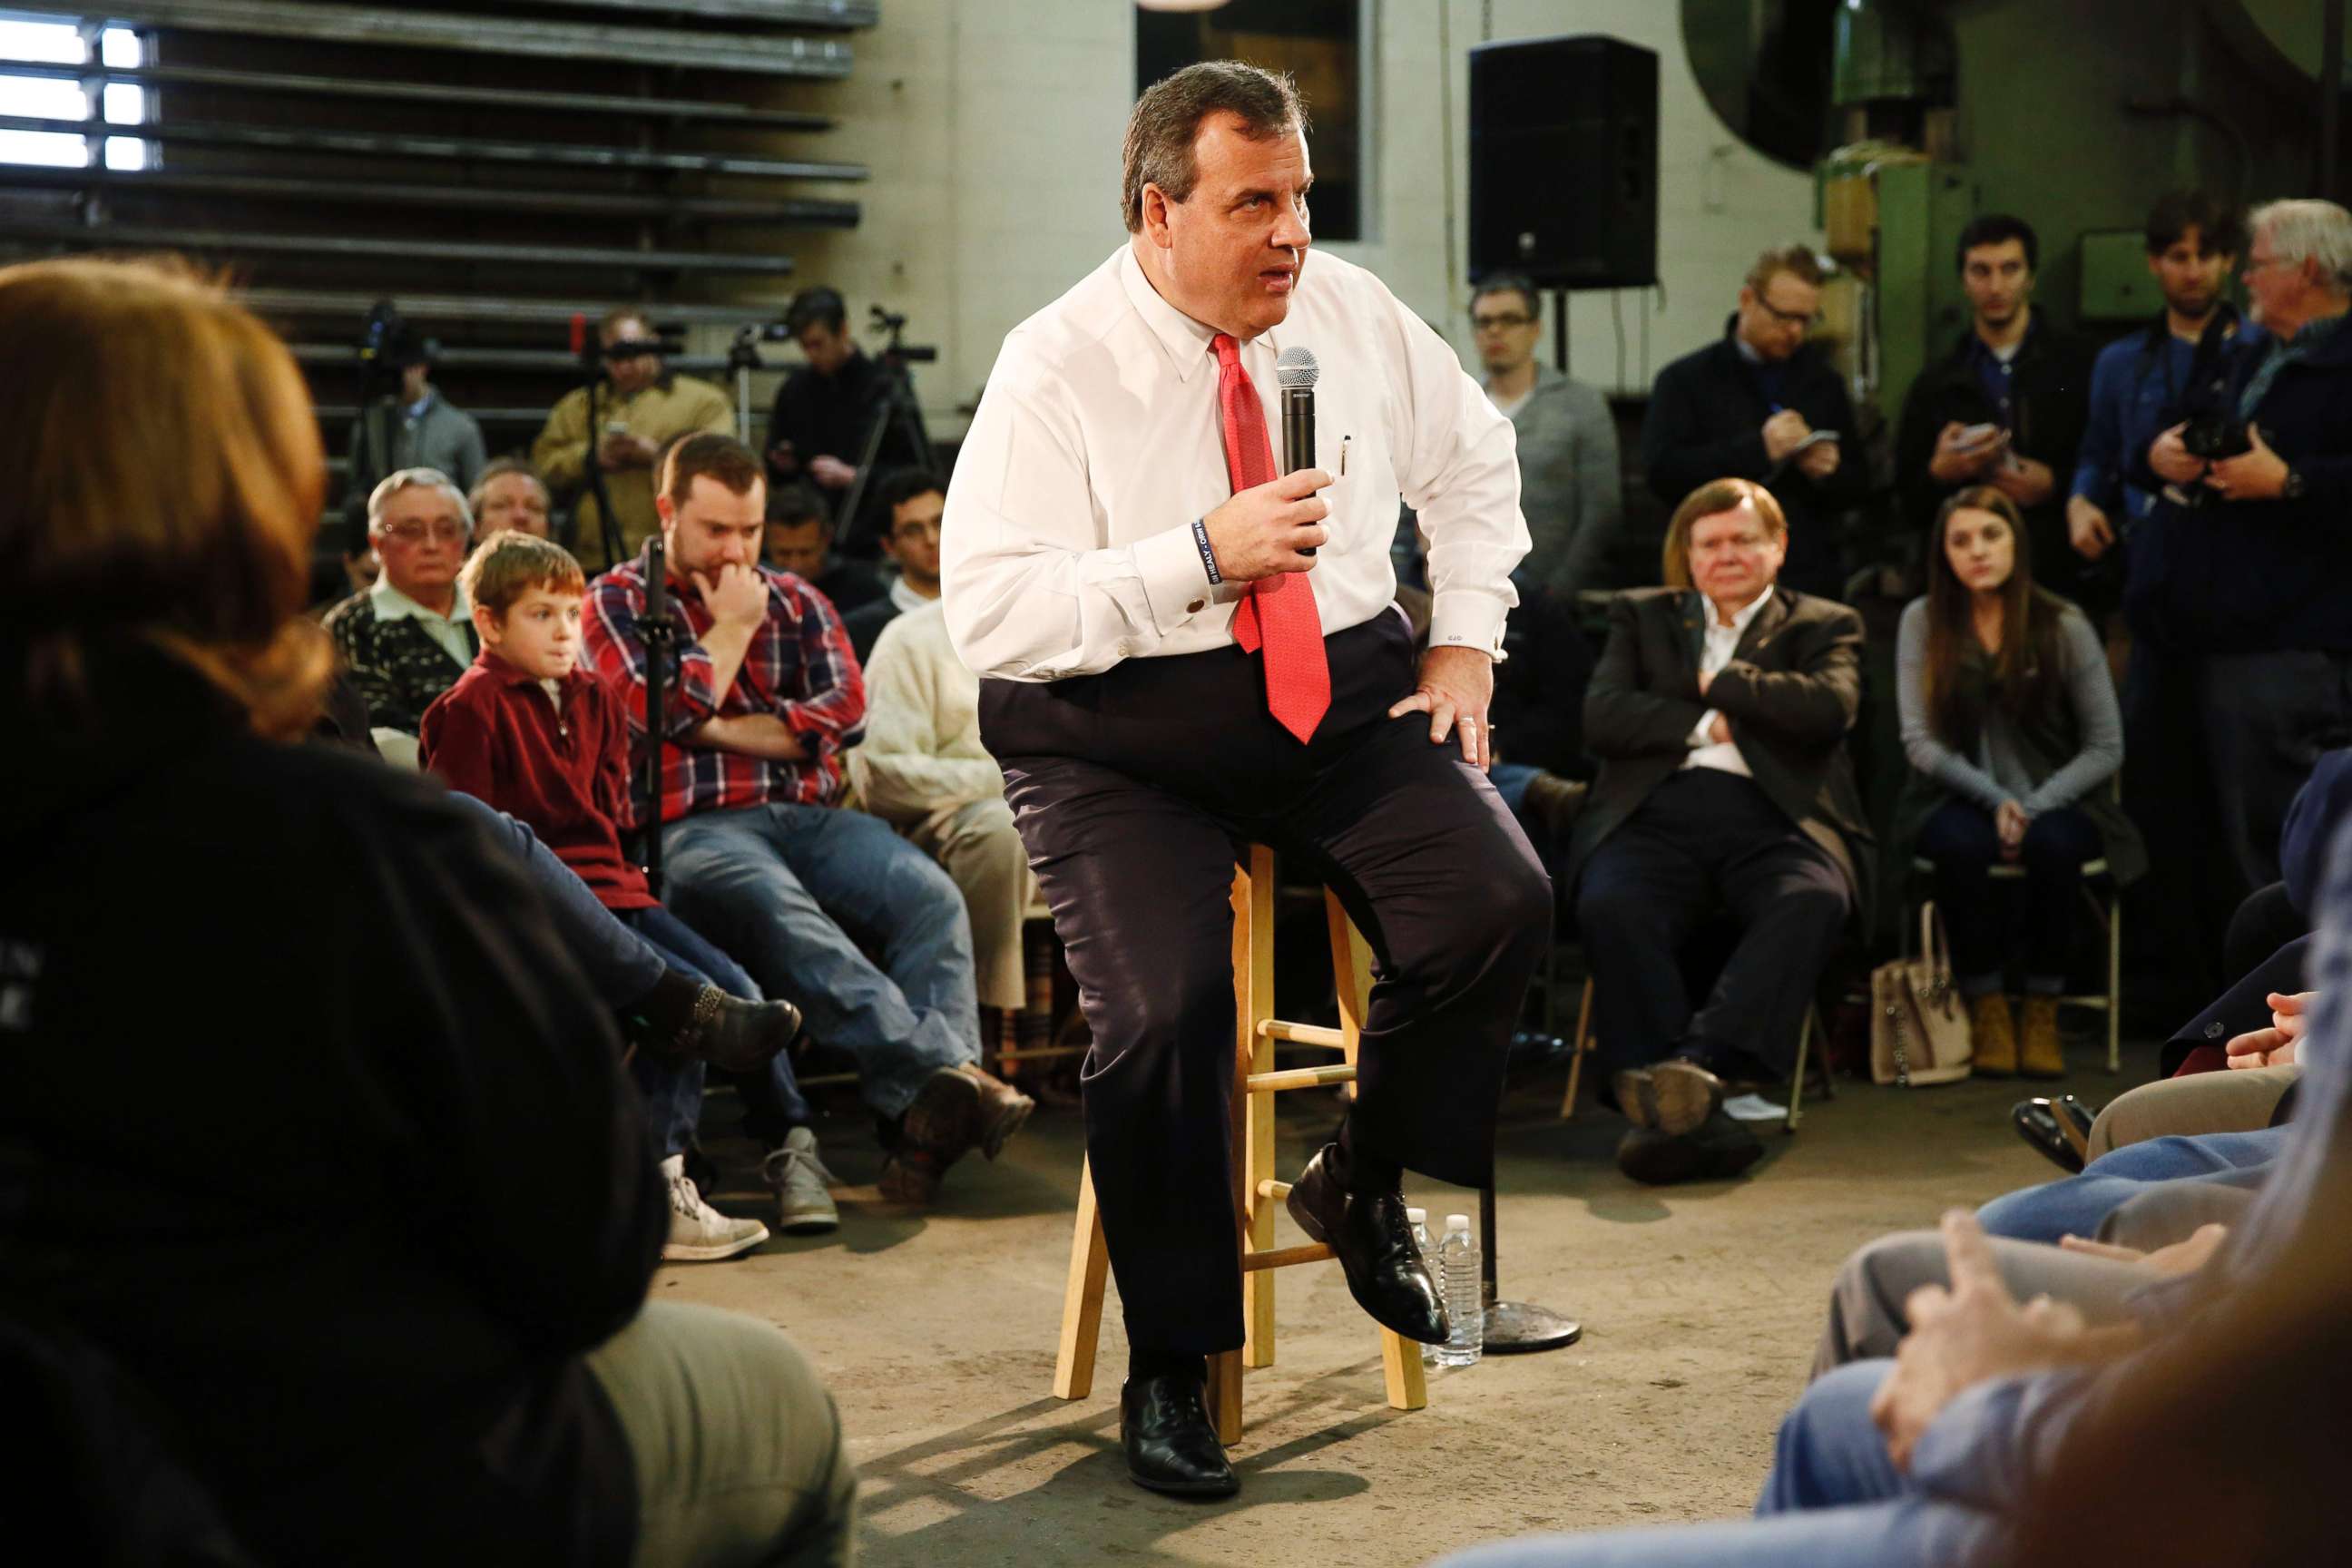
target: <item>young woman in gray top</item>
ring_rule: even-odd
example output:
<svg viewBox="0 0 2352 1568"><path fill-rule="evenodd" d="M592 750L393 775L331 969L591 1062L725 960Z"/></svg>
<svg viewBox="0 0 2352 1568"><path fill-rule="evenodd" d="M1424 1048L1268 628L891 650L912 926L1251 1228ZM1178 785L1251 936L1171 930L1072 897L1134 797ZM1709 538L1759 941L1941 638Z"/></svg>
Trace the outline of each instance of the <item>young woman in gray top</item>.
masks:
<svg viewBox="0 0 2352 1568"><path fill-rule="evenodd" d="M1902 736L1913 773L1898 814L1897 842L1934 863L1934 895L1947 924L1958 985L1970 1003L1977 1072L2000 1076L2063 1076L2055 1013L2072 949L2083 864L2103 855L2119 880L2136 878L2146 859L2131 826L2105 786L2122 764L2124 731L2100 637L2074 605L2032 584L2028 534L2015 505L2000 489L1983 485L1957 492L1941 507L1928 539L1928 594L1907 606L1898 632L1898 694ZM2011 925L2024 939L2022 1041L2003 989L2004 934L1988 873L2000 862L2023 866L2026 916Z"/></svg>

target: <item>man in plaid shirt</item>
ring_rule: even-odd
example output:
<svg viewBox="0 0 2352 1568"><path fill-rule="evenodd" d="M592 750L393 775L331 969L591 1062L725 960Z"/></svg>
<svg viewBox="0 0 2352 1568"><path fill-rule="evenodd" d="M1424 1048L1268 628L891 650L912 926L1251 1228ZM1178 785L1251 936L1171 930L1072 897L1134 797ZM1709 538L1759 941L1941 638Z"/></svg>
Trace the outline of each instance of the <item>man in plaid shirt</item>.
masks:
<svg viewBox="0 0 2352 1568"><path fill-rule="evenodd" d="M843 751L861 737L866 705L861 672L834 607L803 579L758 566L766 494L759 458L730 437L698 433L669 453L656 497L678 629L677 669L667 689L661 772L668 902L685 921L730 951L769 994L798 1000L814 1037L854 1053L866 1101L883 1121L892 1153L880 1184L893 1201L929 1202L947 1166L976 1146L992 1159L1034 1107L1031 1100L981 1070L973 959L968 916L956 885L921 851L876 818L840 809ZM646 604L647 558L643 554L607 572L592 585L583 637L597 670L627 694L635 763L645 761L646 654L638 621ZM868 960L860 945L881 952L887 973Z"/></svg>

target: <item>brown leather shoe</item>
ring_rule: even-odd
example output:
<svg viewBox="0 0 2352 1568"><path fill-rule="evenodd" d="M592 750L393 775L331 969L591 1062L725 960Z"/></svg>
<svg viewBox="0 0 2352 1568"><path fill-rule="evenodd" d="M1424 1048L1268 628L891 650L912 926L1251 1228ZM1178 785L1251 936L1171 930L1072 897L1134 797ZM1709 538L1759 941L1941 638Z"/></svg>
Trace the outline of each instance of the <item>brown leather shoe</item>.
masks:
<svg viewBox="0 0 2352 1568"><path fill-rule="evenodd" d="M976 1130L976 1140L986 1160L994 1161L1007 1142L1018 1132L1034 1109L1035 1100L971 1063L960 1069L973 1079L979 1087Z"/></svg>
<svg viewBox="0 0 2352 1568"><path fill-rule="evenodd" d="M2026 1077L2047 1079L2063 1078L2066 1070L2057 1027L2057 1000L2053 995L2028 995L2023 1008L2021 1068Z"/></svg>
<svg viewBox="0 0 2352 1568"><path fill-rule="evenodd" d="M926 1207L936 1200L946 1166L926 1152L909 1147L893 1152L887 1159L877 1184L879 1194L885 1202Z"/></svg>
<svg viewBox="0 0 2352 1568"><path fill-rule="evenodd" d="M1972 1041L1972 1073L1990 1078L2009 1078L2018 1070L2018 1044L2009 1000L1997 991L1977 997L1970 1006L1970 1023Z"/></svg>
<svg viewBox="0 0 2352 1568"><path fill-rule="evenodd" d="M1691 1061L1670 1058L1649 1068L1622 1071L1613 1076L1612 1086L1622 1111L1636 1128L1679 1137L1695 1131L1721 1109L1725 1096L1724 1083L1717 1075Z"/></svg>

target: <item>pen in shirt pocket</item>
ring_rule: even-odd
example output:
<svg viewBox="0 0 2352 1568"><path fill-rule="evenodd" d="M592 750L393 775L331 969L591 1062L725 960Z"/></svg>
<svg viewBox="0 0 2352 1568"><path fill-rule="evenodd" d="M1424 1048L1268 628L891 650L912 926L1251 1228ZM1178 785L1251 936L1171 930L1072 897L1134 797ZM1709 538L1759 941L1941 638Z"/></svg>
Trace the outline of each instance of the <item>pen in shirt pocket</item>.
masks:
<svg viewBox="0 0 2352 1568"><path fill-rule="evenodd" d="M1339 461L1337 477L1344 478L1346 474L1349 445L1352 439L1351 436L1343 436L1339 447Z"/></svg>

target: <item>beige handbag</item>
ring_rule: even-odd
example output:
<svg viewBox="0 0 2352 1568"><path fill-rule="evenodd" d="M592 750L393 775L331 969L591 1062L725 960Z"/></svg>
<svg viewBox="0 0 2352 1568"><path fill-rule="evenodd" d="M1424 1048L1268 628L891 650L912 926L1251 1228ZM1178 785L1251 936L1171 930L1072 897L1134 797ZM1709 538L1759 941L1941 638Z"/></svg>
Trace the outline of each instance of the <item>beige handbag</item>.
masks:
<svg viewBox="0 0 2352 1568"><path fill-rule="evenodd" d="M1910 1087L1957 1081L1969 1075L1973 1043L1967 1013L1954 985L1948 944L1934 903L1920 908L1919 952L1877 966L1872 973L1871 1064L1873 1082Z"/></svg>

